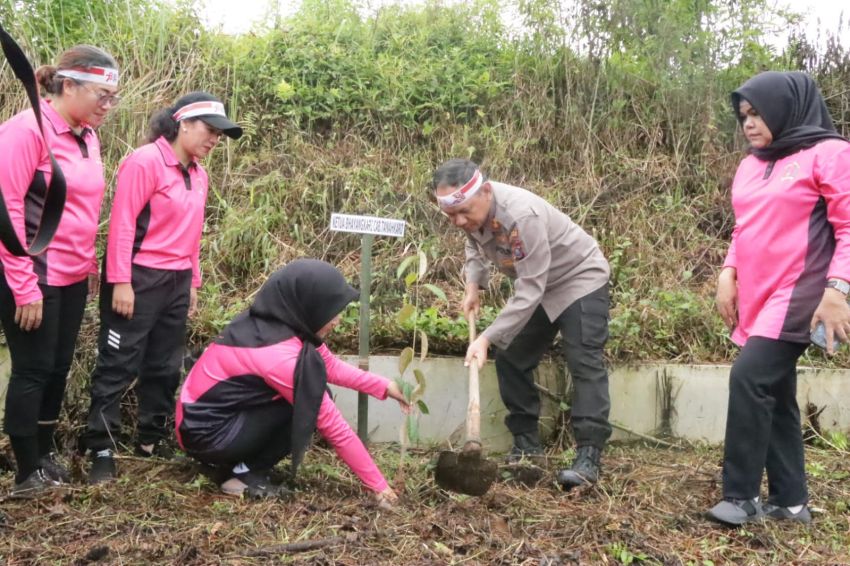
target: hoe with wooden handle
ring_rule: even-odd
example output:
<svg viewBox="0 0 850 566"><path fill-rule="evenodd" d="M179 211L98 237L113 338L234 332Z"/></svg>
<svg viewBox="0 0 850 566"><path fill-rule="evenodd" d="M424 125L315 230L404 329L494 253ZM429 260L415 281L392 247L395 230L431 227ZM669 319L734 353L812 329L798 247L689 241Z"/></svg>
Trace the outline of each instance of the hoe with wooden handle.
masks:
<svg viewBox="0 0 850 566"><path fill-rule="evenodd" d="M478 370L477 361L473 360L469 366L469 399L466 418L466 440L461 452L445 451L440 453L435 473L435 478L438 485L444 489L469 495L478 496L485 494L496 479L498 470L497 464L483 457L480 435L480 404ZM470 339L470 345L475 339L475 322L474 315L470 314L468 319Z"/></svg>

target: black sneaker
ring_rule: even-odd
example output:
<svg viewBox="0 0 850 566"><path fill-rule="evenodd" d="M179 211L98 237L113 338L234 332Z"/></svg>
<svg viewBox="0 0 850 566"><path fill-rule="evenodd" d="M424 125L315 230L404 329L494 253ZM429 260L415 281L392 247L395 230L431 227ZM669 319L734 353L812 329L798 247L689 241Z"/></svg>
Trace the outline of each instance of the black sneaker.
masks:
<svg viewBox="0 0 850 566"><path fill-rule="evenodd" d="M737 526L748 522L762 520L764 516L764 512L761 503L756 499L735 499L729 498L722 501L709 510L707 514L710 519L728 525Z"/></svg>
<svg viewBox="0 0 850 566"><path fill-rule="evenodd" d="M92 453L92 465L88 477L88 484L94 485L112 480L117 476L117 473L112 450L107 449Z"/></svg>
<svg viewBox="0 0 850 566"><path fill-rule="evenodd" d="M164 442L160 441L153 444L153 447L151 451L146 450L141 443L136 444L134 451L134 455L142 457L155 457L170 460L174 458L175 456L174 450Z"/></svg>
<svg viewBox="0 0 850 566"><path fill-rule="evenodd" d="M234 474L226 481L220 484L220 488L225 494L254 499L280 498L289 496L292 492L284 486L273 483L267 474L259 472L249 471L244 473Z"/></svg>
<svg viewBox="0 0 850 566"><path fill-rule="evenodd" d="M540 460L544 455L544 451L537 430L531 432L523 433L514 435L513 445L510 451L505 457L506 463L516 463L520 461L524 458L528 458L532 460Z"/></svg>
<svg viewBox="0 0 850 566"><path fill-rule="evenodd" d="M10 498L17 499L27 499L36 497L59 485L59 482L51 478L45 473L43 469L39 468L33 472L23 481L14 485L10 494Z"/></svg>
<svg viewBox="0 0 850 566"><path fill-rule="evenodd" d="M763 507L763 512L766 517L773 520L784 520L800 522L806 524L811 523L812 519L811 513L807 505L805 505L796 513L792 512L788 507L782 507L771 504L765 504Z"/></svg>
<svg viewBox="0 0 850 566"><path fill-rule="evenodd" d="M71 480L69 470L59 462L57 454L54 452L50 452L40 458L39 464L47 476L51 479L60 483L70 483Z"/></svg>
<svg viewBox="0 0 850 566"><path fill-rule="evenodd" d="M597 446L580 446L577 450L576 456L570 468L559 471L557 475L557 481L565 491L577 487L587 485L594 484L599 480L601 451Z"/></svg>

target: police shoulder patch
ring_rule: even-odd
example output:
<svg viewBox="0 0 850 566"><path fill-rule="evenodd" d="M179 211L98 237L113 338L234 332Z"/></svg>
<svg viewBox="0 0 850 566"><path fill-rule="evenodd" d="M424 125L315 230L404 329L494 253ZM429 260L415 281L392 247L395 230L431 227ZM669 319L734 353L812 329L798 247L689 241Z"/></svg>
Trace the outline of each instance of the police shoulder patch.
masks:
<svg viewBox="0 0 850 566"><path fill-rule="evenodd" d="M523 259L526 255L525 249L517 227L515 225L510 232L510 244L512 252L512 255L515 261Z"/></svg>

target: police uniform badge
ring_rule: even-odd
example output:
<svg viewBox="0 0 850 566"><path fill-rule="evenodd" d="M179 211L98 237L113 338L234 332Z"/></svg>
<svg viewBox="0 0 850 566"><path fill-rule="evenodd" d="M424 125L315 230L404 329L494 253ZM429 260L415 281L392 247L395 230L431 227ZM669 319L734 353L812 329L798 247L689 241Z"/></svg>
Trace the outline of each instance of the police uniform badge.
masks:
<svg viewBox="0 0 850 566"><path fill-rule="evenodd" d="M515 226L510 233L510 242L513 258L515 262L522 259L526 256L526 252L522 241L519 235L519 230Z"/></svg>

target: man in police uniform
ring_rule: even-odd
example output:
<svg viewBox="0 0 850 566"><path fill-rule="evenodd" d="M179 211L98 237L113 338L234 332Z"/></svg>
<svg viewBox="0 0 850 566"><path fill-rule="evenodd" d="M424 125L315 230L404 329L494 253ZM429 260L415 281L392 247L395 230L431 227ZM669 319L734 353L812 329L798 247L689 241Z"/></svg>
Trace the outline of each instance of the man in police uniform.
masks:
<svg viewBox="0 0 850 566"><path fill-rule="evenodd" d="M514 280L514 293L492 324L469 346L465 363L484 364L490 344L496 346L495 361L501 397L509 412L504 422L515 438L509 459L542 454L538 425L540 401L532 373L560 330L564 345L566 362L575 386L571 415L573 433L577 443L577 454L571 468L560 471L557 480L566 489L598 481L600 454L610 435L608 377L602 349L608 337L609 267L595 240L565 215L540 197L521 188L487 180L473 161L452 159L440 166L434 174L431 188L442 211L453 224L466 232L465 294L462 305L463 314L478 313L480 289L487 289L491 264Z"/></svg>

